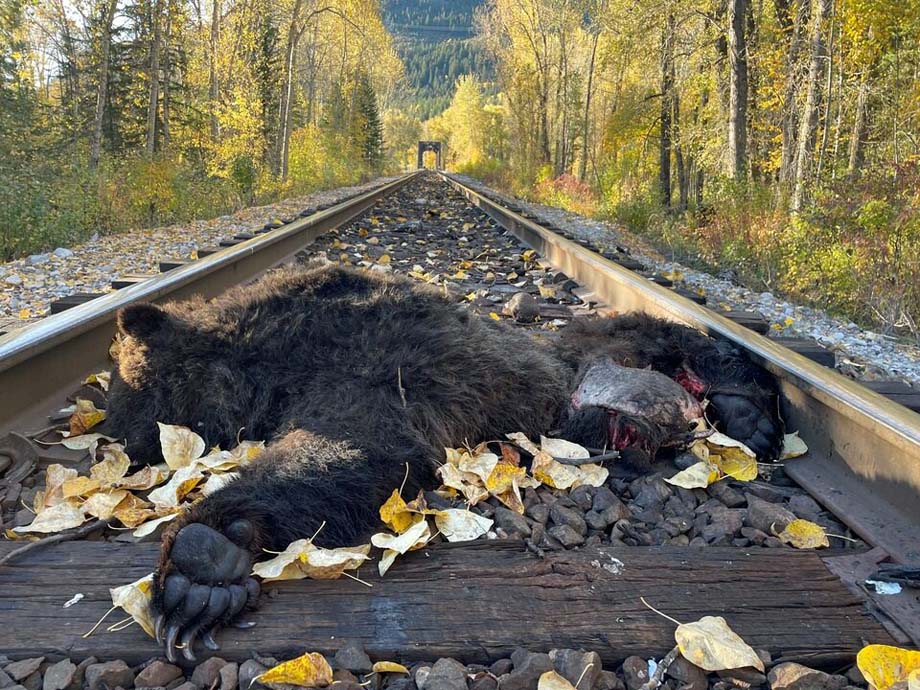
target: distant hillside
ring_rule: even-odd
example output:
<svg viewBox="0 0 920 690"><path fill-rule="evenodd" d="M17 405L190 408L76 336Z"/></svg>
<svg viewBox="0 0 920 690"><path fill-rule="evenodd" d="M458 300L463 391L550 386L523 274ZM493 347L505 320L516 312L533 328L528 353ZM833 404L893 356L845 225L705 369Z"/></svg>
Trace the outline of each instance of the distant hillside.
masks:
<svg viewBox="0 0 920 690"><path fill-rule="evenodd" d="M422 120L442 112L449 104L456 79L463 74L474 74L484 81L494 80L494 68L474 39L473 18L475 9L483 4L485 0L382 0L385 25L396 38L396 45L405 64L411 91L406 100L417 105Z"/></svg>

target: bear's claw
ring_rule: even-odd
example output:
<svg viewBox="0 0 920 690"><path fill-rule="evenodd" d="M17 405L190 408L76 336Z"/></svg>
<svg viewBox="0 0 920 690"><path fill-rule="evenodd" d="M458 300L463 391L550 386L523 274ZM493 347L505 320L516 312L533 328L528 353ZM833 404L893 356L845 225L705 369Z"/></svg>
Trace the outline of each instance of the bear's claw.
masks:
<svg viewBox="0 0 920 690"><path fill-rule="evenodd" d="M226 529L236 543L223 534L201 523L191 523L179 530L171 546L163 572L167 573L152 603L157 641L165 646L166 655L170 662L176 662L179 648L186 660L195 661L194 646L197 638L211 650L219 649L213 635L221 625L252 628L252 624L243 624L234 620L246 606L254 607L260 592L259 582L249 576L253 557L247 548L252 538L252 527L246 520L239 520Z"/></svg>

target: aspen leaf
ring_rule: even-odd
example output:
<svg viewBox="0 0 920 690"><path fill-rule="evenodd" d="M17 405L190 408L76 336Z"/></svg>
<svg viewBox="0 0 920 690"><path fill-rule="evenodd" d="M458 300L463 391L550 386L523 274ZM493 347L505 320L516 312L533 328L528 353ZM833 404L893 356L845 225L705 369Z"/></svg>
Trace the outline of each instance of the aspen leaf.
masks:
<svg viewBox="0 0 920 690"><path fill-rule="evenodd" d="M203 479L204 475L196 465L188 465L177 470L166 484L150 492L147 498L159 508L174 508L178 506L180 501Z"/></svg>
<svg viewBox="0 0 920 690"><path fill-rule="evenodd" d="M536 690L576 690L576 688L566 679L554 671L547 671L540 676Z"/></svg>
<svg viewBox="0 0 920 690"><path fill-rule="evenodd" d="M679 625L675 632L675 638L682 656L692 663L707 671L719 671L752 666L763 672L765 666L754 650L741 639L728 625L725 619L721 617L705 616L698 621Z"/></svg>
<svg viewBox="0 0 920 690"><path fill-rule="evenodd" d="M828 538L823 528L819 525L804 519L796 519L792 521L777 535L780 540L797 548L804 549L826 547L830 546Z"/></svg>
<svg viewBox="0 0 920 690"><path fill-rule="evenodd" d="M512 488L515 481L526 477L526 472L525 468L512 465L503 462L496 464L488 476L485 482L486 489L491 493L495 495L503 493Z"/></svg>
<svg viewBox="0 0 920 690"><path fill-rule="evenodd" d="M536 455L541 451L523 432L516 432L514 433L506 434L506 437L520 447L532 455Z"/></svg>
<svg viewBox="0 0 920 690"><path fill-rule="evenodd" d="M370 544L360 545L360 546L329 549L316 547L305 555L301 556L299 566L306 576L312 579L337 579L342 576L344 571L357 569L369 558Z"/></svg>
<svg viewBox="0 0 920 690"><path fill-rule="evenodd" d="M291 543L284 551L269 560L257 563L253 567L253 574L260 576L266 581L301 579L308 577L315 579L338 579L344 571L358 568L364 561L368 560L369 544L355 547L346 547L334 549L324 549L317 547L308 539L302 539Z"/></svg>
<svg viewBox="0 0 920 690"><path fill-rule="evenodd" d="M169 478L169 472L156 466L147 466L133 474L119 479L114 485L120 488L140 491L149 489L163 482Z"/></svg>
<svg viewBox="0 0 920 690"><path fill-rule="evenodd" d="M757 478L758 470L756 458L745 453L735 448L728 448L719 454L712 453L709 460L719 468L724 477L730 477L739 481L751 481Z"/></svg>
<svg viewBox="0 0 920 690"><path fill-rule="evenodd" d="M492 520L476 514L468 510L456 509L447 509L435 513L435 524L447 541L454 542L472 541L486 534L493 524Z"/></svg>
<svg viewBox="0 0 920 690"><path fill-rule="evenodd" d="M81 399L77 399L74 412L70 419L69 424L70 436L76 436L84 434L90 429L105 419L106 415L106 411L97 409L92 401Z"/></svg>
<svg viewBox="0 0 920 690"><path fill-rule="evenodd" d="M401 497L398 489L394 489L390 497L379 509L380 518L385 525L397 533L401 533L405 531L415 523L417 519L415 515L409 511L406 503Z"/></svg>
<svg viewBox="0 0 920 690"><path fill-rule="evenodd" d="M378 661L373 664L372 671L378 673L391 673L408 674L409 672L408 668L398 663L390 661Z"/></svg>
<svg viewBox="0 0 920 690"><path fill-rule="evenodd" d="M47 508L37 515L30 525L12 528L15 533L54 533L80 526L86 521L84 512L77 502L72 499Z"/></svg>
<svg viewBox="0 0 920 690"><path fill-rule="evenodd" d="M114 516L115 508L127 497L128 492L124 490L117 490L108 492L96 492L83 503L82 510L95 517L104 520L109 520Z"/></svg>
<svg viewBox="0 0 920 690"><path fill-rule="evenodd" d="M388 571L395 561L396 557L401 554L394 550L385 549L378 562L378 571L381 577Z"/></svg>
<svg viewBox="0 0 920 690"><path fill-rule="evenodd" d="M785 460L801 456L808 452L807 446L799 436L797 431L789 434L785 434L781 453L780 460Z"/></svg>
<svg viewBox="0 0 920 690"><path fill-rule="evenodd" d="M371 544L385 550L378 563L378 570L382 577L392 565L396 557L409 551L423 547L431 537L430 528L426 520L422 519L401 535L397 536L385 533L377 533L371 537Z"/></svg>
<svg viewBox="0 0 920 690"><path fill-rule="evenodd" d="M91 374L83 380L83 384L96 384L104 391L108 391L111 379L111 371L102 371L94 374Z"/></svg>
<svg viewBox="0 0 920 690"><path fill-rule="evenodd" d="M719 468L708 462L701 461L684 470L677 473L670 478L665 478L664 481L672 485L687 489L701 488L705 488L719 479L720 475Z"/></svg>
<svg viewBox="0 0 920 690"><path fill-rule="evenodd" d="M256 459L265 449L265 441L259 441L245 440L240 442L238 446L229 451L230 455L237 459L239 465L244 466Z"/></svg>
<svg viewBox="0 0 920 690"><path fill-rule="evenodd" d="M436 472L442 481L443 485L457 490L465 497L471 506L489 497L488 490L469 481L465 475L454 465L449 462L438 468Z"/></svg>
<svg viewBox="0 0 920 690"><path fill-rule="evenodd" d="M133 618L150 637L154 637L154 627L150 609L150 603L152 598L153 580L154 576L152 573L132 583L118 587L109 589L113 605L121 608Z"/></svg>
<svg viewBox="0 0 920 690"><path fill-rule="evenodd" d="M540 443L542 450L555 458L574 459L586 459L590 457L590 453L583 447L577 444L562 439L554 438L549 438L541 436Z"/></svg>
<svg viewBox="0 0 920 690"><path fill-rule="evenodd" d="M191 464L202 456L206 448L204 440L197 434L185 427L157 422L160 431L159 438L164 460L171 469L178 470Z"/></svg>
<svg viewBox="0 0 920 690"><path fill-rule="evenodd" d="M240 458L233 455L231 451L215 449L212 452L205 456L192 461L192 464L201 469L206 469L211 472L225 472L236 469L241 466Z"/></svg>
<svg viewBox="0 0 920 690"><path fill-rule="evenodd" d="M90 468L90 477L97 480L105 485L110 485L114 484L126 476L131 463L129 458L120 444L109 444L103 448L103 460L97 463Z"/></svg>
<svg viewBox="0 0 920 690"><path fill-rule="evenodd" d="M332 683L332 669L324 657L318 653L305 653L304 655L282 663L257 676L255 680L264 684L287 684L308 687L324 687Z"/></svg>
<svg viewBox="0 0 920 690"><path fill-rule="evenodd" d="M731 477L740 481L751 481L757 478L758 471L755 453L744 444L732 438L718 432L713 432L709 437L698 440L689 447L690 452L702 461L711 463L719 469L723 477Z"/></svg>
<svg viewBox="0 0 920 690"><path fill-rule="evenodd" d="M888 690L897 683L908 682L908 690L913 690L920 685L920 651L910 650L887 645L873 644L862 648L857 656L857 666L872 688L876 690Z"/></svg>
<svg viewBox="0 0 920 690"><path fill-rule="evenodd" d="M589 463L578 467L579 474L579 478L574 488L577 488L577 486L588 485L595 487L599 487L605 484L609 476L609 470L595 463Z"/></svg>
<svg viewBox="0 0 920 690"><path fill-rule="evenodd" d="M377 533L371 537L371 543L379 548L393 550L401 554L422 547L431 537L430 527L424 519L420 518L418 522L400 535L393 535L385 533Z"/></svg>
<svg viewBox="0 0 920 690"><path fill-rule="evenodd" d="M569 489L575 485L579 477L579 473L575 467L563 464L557 461L550 455L544 451L540 451L534 457L531 469L534 477L541 482L551 488L560 489Z"/></svg>
<svg viewBox="0 0 920 690"><path fill-rule="evenodd" d="M501 321L501 317L495 312L493 311L489 313L489 316L492 320L497 321Z"/></svg>
<svg viewBox="0 0 920 690"><path fill-rule="evenodd" d="M60 442L64 447L73 450L88 450L91 457L95 457L95 450L98 444L102 439L111 442L117 440L99 433L91 433L89 434L83 434L75 436L67 436Z"/></svg>
<svg viewBox="0 0 920 690"><path fill-rule="evenodd" d="M487 484L487 480L497 465L499 460L498 456L490 452L484 451L485 452L464 453L459 461L458 468L463 472L467 472L475 475L481 480Z"/></svg>
<svg viewBox="0 0 920 690"><path fill-rule="evenodd" d="M144 522L137 527L132 534L137 538L141 538L152 534L159 526L175 519L180 514L177 512ZM125 518L118 517L127 526L135 526L125 522Z"/></svg>
<svg viewBox="0 0 920 690"><path fill-rule="evenodd" d="M65 467L59 464L50 464L46 470L45 481L45 491L36 493L33 505L36 513L41 513L47 508L61 503L65 500L63 487L65 482L76 478L78 474L75 469Z"/></svg>
<svg viewBox="0 0 920 690"><path fill-rule="evenodd" d="M227 472L219 474L211 474L200 489L202 496L207 496L223 488L232 482L241 475L237 472Z"/></svg>
<svg viewBox="0 0 920 690"><path fill-rule="evenodd" d="M66 480L62 485L63 497L66 499L89 495L99 490L103 484L98 480L83 476L79 476L72 479Z"/></svg>

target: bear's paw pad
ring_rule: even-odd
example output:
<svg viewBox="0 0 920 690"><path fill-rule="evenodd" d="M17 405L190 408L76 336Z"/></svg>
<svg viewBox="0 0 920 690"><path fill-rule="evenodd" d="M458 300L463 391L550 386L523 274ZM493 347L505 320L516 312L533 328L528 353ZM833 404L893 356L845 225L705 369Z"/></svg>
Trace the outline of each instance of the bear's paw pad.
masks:
<svg viewBox="0 0 920 690"><path fill-rule="evenodd" d="M252 557L247 547L252 541L253 531L249 521L237 520L228 527L225 535L201 523L189 523L176 534L165 563L161 567L167 574L153 603L157 641L165 646L166 655L170 662L176 662L178 650L189 661L195 661L194 646L197 638L209 649L218 649L213 633L222 625L249 627L253 625L234 621L247 606L254 608L260 592L259 582L250 576Z"/></svg>

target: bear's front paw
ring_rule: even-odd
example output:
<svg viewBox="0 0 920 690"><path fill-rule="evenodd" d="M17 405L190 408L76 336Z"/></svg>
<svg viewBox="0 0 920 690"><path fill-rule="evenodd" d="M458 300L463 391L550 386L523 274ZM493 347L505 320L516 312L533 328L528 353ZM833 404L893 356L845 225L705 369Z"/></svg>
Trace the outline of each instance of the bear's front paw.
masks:
<svg viewBox="0 0 920 690"><path fill-rule="evenodd" d="M740 395L719 393L711 396L710 402L725 434L746 444L756 455L758 460L765 462L772 462L778 459L782 448L784 433L784 426L778 414L764 409L750 398Z"/></svg>
<svg viewBox="0 0 920 690"><path fill-rule="evenodd" d="M237 520L231 524L223 534L202 523L190 523L177 532L157 578L158 586L152 602L157 642L165 645L166 655L170 662L176 662L178 647L189 661L195 661L193 648L197 637L211 650L218 648L213 635L219 626L231 624L247 605L255 607L261 586L251 576L252 555L247 547L253 542L253 525L245 520Z"/></svg>

